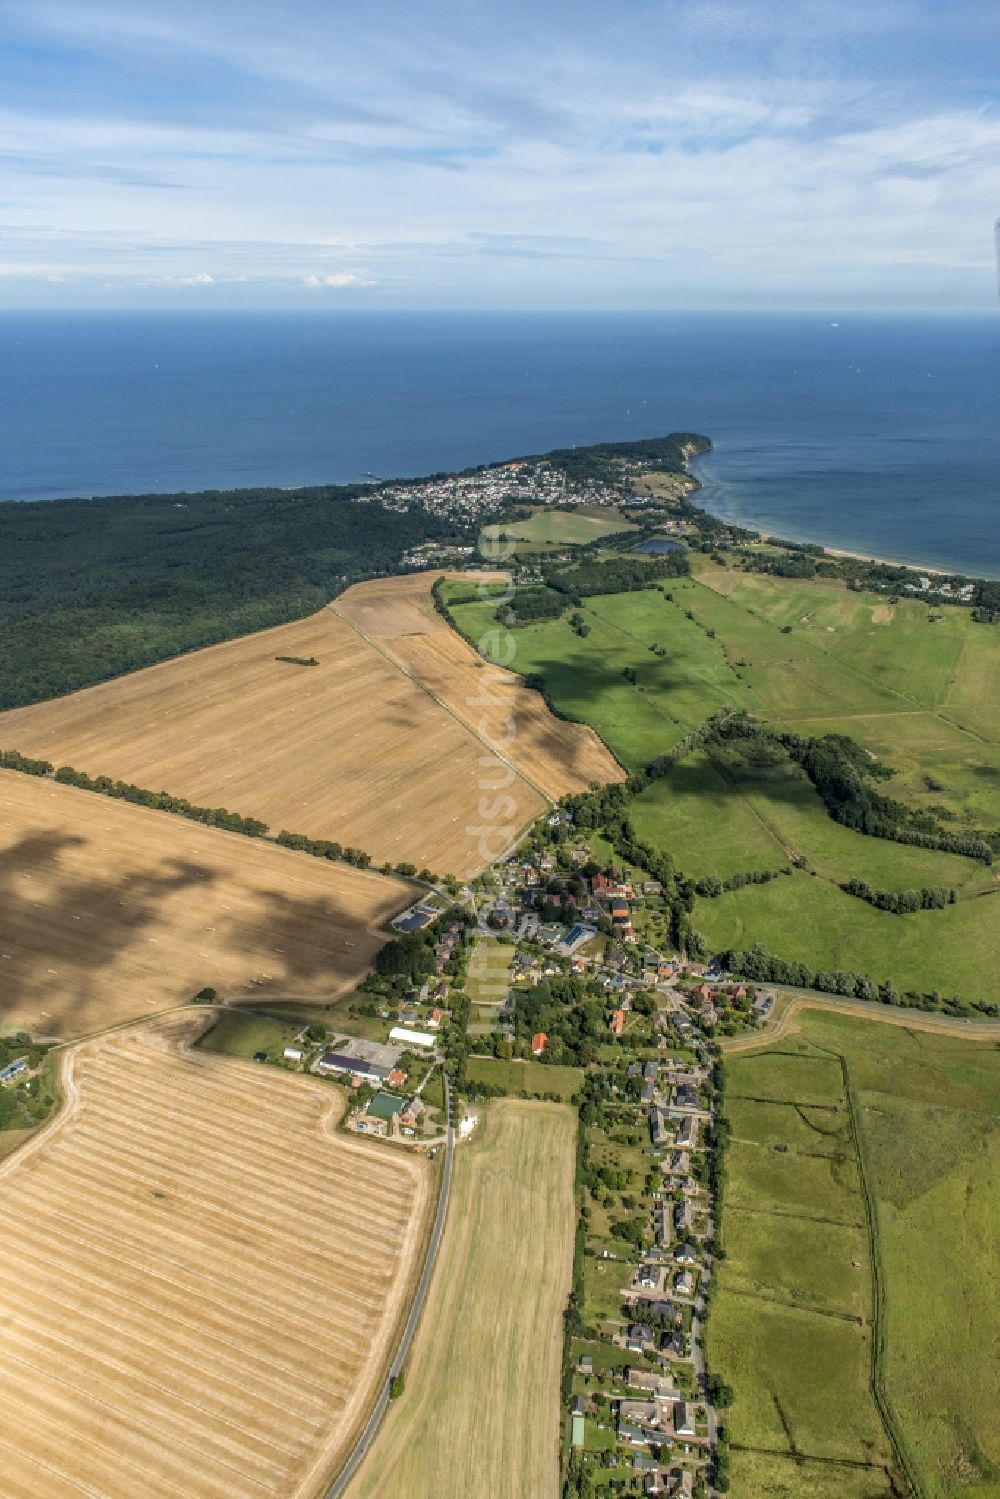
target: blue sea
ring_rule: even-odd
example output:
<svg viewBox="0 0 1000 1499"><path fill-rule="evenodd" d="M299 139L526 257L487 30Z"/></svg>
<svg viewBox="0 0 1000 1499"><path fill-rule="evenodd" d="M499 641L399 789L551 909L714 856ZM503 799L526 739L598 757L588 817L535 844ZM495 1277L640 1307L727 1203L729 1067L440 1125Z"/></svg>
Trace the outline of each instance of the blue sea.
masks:
<svg viewBox="0 0 1000 1499"><path fill-rule="evenodd" d="M932 566L1000 577L1000 316L860 316L850 315L321 313L29 313L0 315L0 498L10 500L254 485L297 485L439 471L556 447L695 429L712 437L715 450L697 465L705 505L720 515L783 535Z"/></svg>

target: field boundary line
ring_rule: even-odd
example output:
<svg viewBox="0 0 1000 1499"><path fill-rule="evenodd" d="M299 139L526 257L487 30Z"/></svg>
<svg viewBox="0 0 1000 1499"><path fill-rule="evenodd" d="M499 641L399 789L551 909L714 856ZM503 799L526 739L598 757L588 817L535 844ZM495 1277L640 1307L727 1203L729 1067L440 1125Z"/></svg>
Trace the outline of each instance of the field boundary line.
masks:
<svg viewBox="0 0 1000 1499"><path fill-rule="evenodd" d="M864 1149L860 1112L847 1060L843 1055L814 1042L818 1049L838 1058L841 1068L857 1163L869 1243L872 1293L870 1376L870 1390L884 1429L902 1473L916 1499L929 1499L901 1427L885 1383L886 1316L888 1295L881 1252L878 1204L869 1178L867 1160Z"/></svg>
<svg viewBox="0 0 1000 1499"><path fill-rule="evenodd" d="M372 637L358 624L338 608L336 601L331 601L329 608L392 666L428 696L457 722L484 747L528 786L542 797L548 807L556 806L556 800L518 766L484 735L418 676L401 662L389 649ZM528 822L536 821L533 816Z"/></svg>

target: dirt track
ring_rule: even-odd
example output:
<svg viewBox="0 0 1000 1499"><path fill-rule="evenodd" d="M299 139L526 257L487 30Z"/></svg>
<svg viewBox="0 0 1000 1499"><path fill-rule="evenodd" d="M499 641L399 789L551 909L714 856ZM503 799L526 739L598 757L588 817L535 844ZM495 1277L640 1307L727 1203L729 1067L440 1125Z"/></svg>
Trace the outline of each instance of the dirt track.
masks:
<svg viewBox="0 0 1000 1499"><path fill-rule="evenodd" d="M965 1040L979 1040L1000 1043L1000 1021L965 1021L938 1014L859 1001L796 993L780 994L772 1014L763 1028L751 1034L720 1040L720 1046L726 1056L751 1050L798 1031L797 1018L803 1009L817 1009L855 1016L860 1019L900 1026L905 1028L955 1036Z"/></svg>

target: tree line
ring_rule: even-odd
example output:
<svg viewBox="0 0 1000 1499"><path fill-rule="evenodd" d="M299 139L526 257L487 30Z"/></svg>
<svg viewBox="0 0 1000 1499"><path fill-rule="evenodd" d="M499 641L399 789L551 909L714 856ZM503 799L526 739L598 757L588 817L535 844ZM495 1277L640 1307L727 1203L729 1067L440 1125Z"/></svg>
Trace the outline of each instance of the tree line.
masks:
<svg viewBox="0 0 1000 1499"><path fill-rule="evenodd" d="M862 879L855 877L841 884L841 889L878 909L896 914L905 914L923 910L942 909L957 902L958 894L954 888L944 887L926 887L895 892L874 888Z"/></svg>

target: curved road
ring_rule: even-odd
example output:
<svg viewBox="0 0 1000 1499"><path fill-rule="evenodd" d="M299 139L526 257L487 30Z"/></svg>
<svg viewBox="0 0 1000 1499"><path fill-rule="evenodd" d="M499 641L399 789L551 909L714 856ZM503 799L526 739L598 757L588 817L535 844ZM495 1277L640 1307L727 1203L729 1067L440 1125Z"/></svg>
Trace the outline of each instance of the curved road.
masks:
<svg viewBox="0 0 1000 1499"><path fill-rule="evenodd" d="M794 1028L795 1017L802 1008L828 1010L848 1014L861 1018L968 1039L980 1040L1000 1038L1000 1020L956 1017L938 1012L861 1000L777 984L766 983L758 986L775 992L789 1001L780 1013L770 1016L761 1029L721 1040L720 1045L724 1055L752 1049L782 1037Z"/></svg>
<svg viewBox="0 0 1000 1499"><path fill-rule="evenodd" d="M391 1381L403 1368L424 1306L446 1221L451 1181L454 1144L454 1130L450 1090L446 1073L442 1070L446 1111L448 1119L444 1169L435 1219L422 1272L397 1351L375 1405L364 1428L340 1473L324 1494L323 1499L340 1499L374 1441L390 1400Z"/></svg>

